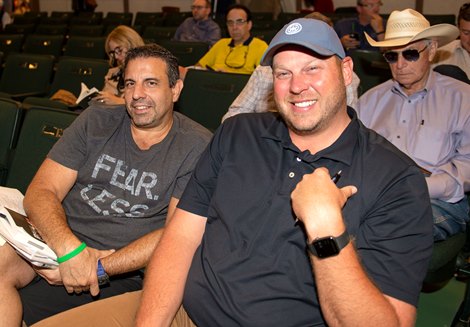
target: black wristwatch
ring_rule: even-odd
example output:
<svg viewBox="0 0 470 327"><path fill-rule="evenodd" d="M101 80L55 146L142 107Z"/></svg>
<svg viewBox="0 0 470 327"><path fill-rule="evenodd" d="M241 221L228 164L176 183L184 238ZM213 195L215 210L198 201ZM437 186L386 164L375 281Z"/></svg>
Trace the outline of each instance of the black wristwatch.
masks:
<svg viewBox="0 0 470 327"><path fill-rule="evenodd" d="M102 265L100 260L98 260L97 272L98 282L98 283L100 286L105 285L109 283L109 277Z"/></svg>
<svg viewBox="0 0 470 327"><path fill-rule="evenodd" d="M346 229L344 233L337 237L330 236L316 239L311 243L307 245L308 251L319 258L325 258L333 256L338 255L343 248L348 244L350 240L349 234Z"/></svg>

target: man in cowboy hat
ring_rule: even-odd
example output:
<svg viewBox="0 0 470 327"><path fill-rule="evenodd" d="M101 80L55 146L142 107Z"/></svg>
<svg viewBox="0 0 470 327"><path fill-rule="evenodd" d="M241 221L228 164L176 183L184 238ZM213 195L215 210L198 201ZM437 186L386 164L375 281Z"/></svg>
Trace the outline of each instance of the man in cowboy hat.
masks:
<svg viewBox="0 0 470 327"><path fill-rule="evenodd" d="M366 35L367 40L371 45L384 48L384 57L388 61L393 78L373 88L360 97L357 106L358 115L365 125L381 134L413 159L421 167L426 179L432 204L434 220L434 241L443 240L459 232L465 231L468 219L468 204L465 194L470 188L470 86L453 78L439 74L431 69L431 63L436 53L437 48L450 42L458 36L458 28L449 24L440 24L432 26L420 13L410 9L392 12L388 20L384 40L378 42Z"/></svg>

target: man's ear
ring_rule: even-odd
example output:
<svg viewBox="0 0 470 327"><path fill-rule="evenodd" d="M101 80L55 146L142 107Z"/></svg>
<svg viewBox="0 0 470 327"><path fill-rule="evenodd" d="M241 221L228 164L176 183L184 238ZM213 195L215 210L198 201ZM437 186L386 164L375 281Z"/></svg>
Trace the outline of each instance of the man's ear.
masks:
<svg viewBox="0 0 470 327"><path fill-rule="evenodd" d="M353 61L351 57L347 56L341 62L341 67L343 75L343 77L345 85L346 86L350 85L352 83L353 75Z"/></svg>
<svg viewBox="0 0 470 327"><path fill-rule="evenodd" d="M438 44L436 40L431 40L429 46L429 61L432 62L437 52Z"/></svg>
<svg viewBox="0 0 470 327"><path fill-rule="evenodd" d="M184 85L183 81L180 79L178 79L172 89L173 98L173 102L177 102L178 100Z"/></svg>

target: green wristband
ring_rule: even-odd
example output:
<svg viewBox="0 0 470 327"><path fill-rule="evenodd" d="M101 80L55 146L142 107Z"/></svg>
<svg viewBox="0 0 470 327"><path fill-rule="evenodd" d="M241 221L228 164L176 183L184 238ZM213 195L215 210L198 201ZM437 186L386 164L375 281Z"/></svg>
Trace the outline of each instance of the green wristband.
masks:
<svg viewBox="0 0 470 327"><path fill-rule="evenodd" d="M59 264L65 262L74 257L83 251L86 247L87 246L85 242L82 242L77 248L67 254L64 255L56 259Z"/></svg>

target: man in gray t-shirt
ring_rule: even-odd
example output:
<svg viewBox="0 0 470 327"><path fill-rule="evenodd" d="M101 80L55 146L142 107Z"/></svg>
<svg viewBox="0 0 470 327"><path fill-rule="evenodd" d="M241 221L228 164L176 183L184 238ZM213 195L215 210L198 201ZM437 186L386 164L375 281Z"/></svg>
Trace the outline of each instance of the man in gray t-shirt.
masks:
<svg viewBox="0 0 470 327"><path fill-rule="evenodd" d="M5 273L0 283L6 293L0 299L0 315L7 326L20 325L22 318L29 325L56 313L102 298L138 289L142 286L141 269L145 267L162 232L167 216L171 216L199 157L211 137L208 130L173 110L183 85L179 77L176 58L168 51L156 45L148 45L128 51L124 69L124 94L126 105L113 108L96 105L83 112L67 130L50 152L26 192L24 203L27 214L45 241L58 256L59 269L40 269L31 266L18 256L9 245L0 247L0 270ZM105 280L109 276L110 280L105 287L99 288L98 279ZM52 287L48 284L66 287Z"/></svg>

